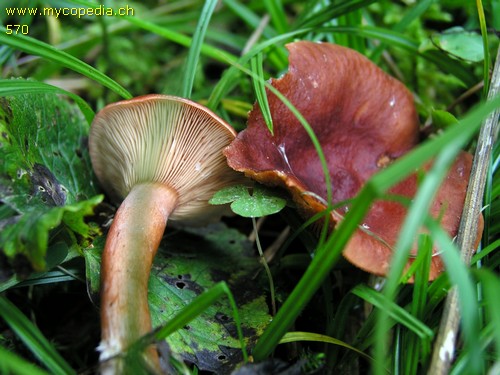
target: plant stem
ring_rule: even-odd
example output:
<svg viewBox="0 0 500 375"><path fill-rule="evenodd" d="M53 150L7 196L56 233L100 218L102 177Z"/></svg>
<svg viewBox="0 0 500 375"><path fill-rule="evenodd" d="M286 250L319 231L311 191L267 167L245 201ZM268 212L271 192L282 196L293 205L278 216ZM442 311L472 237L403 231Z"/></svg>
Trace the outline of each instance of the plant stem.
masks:
<svg viewBox="0 0 500 375"><path fill-rule="evenodd" d="M497 138L499 129L498 118L500 111L498 109L490 113L481 128L469 181L469 185L465 201L463 213L456 242L461 251L461 257L465 264L469 266L471 258L477 246L476 240L477 236L476 229L480 220L482 204L488 169L490 162L492 148ZM450 366L455 357L455 344L458 334L461 316L460 311L460 299L457 288L453 287L449 292L447 296L437 338L435 342L428 374L444 375L449 373ZM491 81L488 99L491 100L500 95L500 47L497 52L496 62ZM485 242L490 239L484 238Z"/></svg>
<svg viewBox="0 0 500 375"><path fill-rule="evenodd" d="M165 229L168 217L176 205L178 196L174 190L160 183L145 183L134 186L119 208L109 231L102 257L101 276L101 316L102 338L100 346L102 366L101 373L124 373L123 362L118 355L127 350L132 343L151 330L151 322L148 303L148 284L152 263ZM155 369L159 369L158 353L154 347L150 347L143 353L147 363Z"/></svg>

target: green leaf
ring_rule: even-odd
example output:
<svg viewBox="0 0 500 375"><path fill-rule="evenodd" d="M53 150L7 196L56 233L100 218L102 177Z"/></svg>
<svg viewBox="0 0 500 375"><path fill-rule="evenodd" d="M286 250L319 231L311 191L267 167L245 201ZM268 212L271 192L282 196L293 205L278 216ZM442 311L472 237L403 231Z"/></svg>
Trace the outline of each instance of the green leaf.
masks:
<svg viewBox="0 0 500 375"><path fill-rule="evenodd" d="M258 217L270 215L281 211L286 205L287 200L277 195L273 191L260 185L256 185L251 189L242 185L237 185L235 186L227 187L217 192L209 202L212 204L224 204L231 203L230 206L234 213L244 217Z"/></svg>
<svg viewBox="0 0 500 375"><path fill-rule="evenodd" d="M5 254L10 258L20 254L26 256L35 270L40 270L45 268L46 264L46 253L50 231L57 227L63 223L75 232L87 238L91 233L89 226L83 220L84 216L92 214L94 207L102 201L102 196L96 196L88 200L65 206L40 209L33 209L26 208L19 219L15 224L7 226L0 235L0 243Z"/></svg>
<svg viewBox="0 0 500 375"><path fill-rule="evenodd" d="M432 37L432 41L438 48L450 54L450 55L460 59L472 62L478 62L483 61L484 57L483 41L481 35L475 32L465 30L461 27L454 27Z"/></svg>
<svg viewBox="0 0 500 375"><path fill-rule="evenodd" d="M230 301L226 298L217 298L216 302L207 307L206 302L202 306L190 304L205 292L220 285L220 281L225 281L235 297L246 347L252 347L270 321L266 299L258 280L252 279L256 271L262 267L253 254L251 244L246 237L234 229L229 229L222 222L205 228L190 229L167 235L155 259L150 278L148 295L153 327L164 327L162 337L168 334L166 340L174 356L179 356L195 365L200 369L218 373L234 366L243 359L236 321ZM91 282L91 292L97 292L99 288L98 264L104 241L94 241L93 248L84 252L87 265L87 277ZM168 325L170 321L176 324L175 328ZM179 322L184 324L179 330ZM184 315L177 315L182 311Z"/></svg>
<svg viewBox="0 0 500 375"><path fill-rule="evenodd" d="M449 112L442 110L434 110L431 114L432 118L432 122L434 126L440 129L445 129L452 125L456 124L459 120Z"/></svg>
<svg viewBox="0 0 500 375"><path fill-rule="evenodd" d="M84 115L89 125L90 125L95 114L88 104L80 97L73 93L45 83L30 80L16 79L0 79L0 96L6 96L32 93L60 93L68 96L74 100Z"/></svg>
<svg viewBox="0 0 500 375"><path fill-rule="evenodd" d="M86 145L88 125L77 107L61 99L55 94L31 94L8 97L0 100L0 158L3 162L0 166L0 201L8 208L0 234L0 247L9 259L21 255L29 261L29 265L36 270L43 270L46 265L46 254L50 233L63 223L68 230L86 238L94 232L84 221L84 217L91 214L94 207L102 200L102 196L97 196L93 183L93 177Z"/></svg>

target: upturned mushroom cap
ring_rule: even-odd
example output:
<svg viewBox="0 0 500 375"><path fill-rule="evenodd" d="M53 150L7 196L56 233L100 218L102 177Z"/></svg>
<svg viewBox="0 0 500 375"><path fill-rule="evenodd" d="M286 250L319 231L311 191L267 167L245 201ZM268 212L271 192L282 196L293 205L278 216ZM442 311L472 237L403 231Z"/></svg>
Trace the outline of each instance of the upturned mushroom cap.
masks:
<svg viewBox="0 0 500 375"><path fill-rule="evenodd" d="M118 201L123 199L135 184L147 182L159 182L175 190L179 197L177 205L169 220L192 224L202 224L221 215L226 208L211 205L207 202L217 190L239 181L241 177L229 167L221 151L225 147L233 140L236 134L233 128L208 109L187 99L163 95L147 95L108 105L96 115L90 131L89 142L90 155L95 173L102 186L111 197Z"/></svg>
<svg viewBox="0 0 500 375"><path fill-rule="evenodd" d="M332 181L333 204L338 204L354 197L371 176L408 151L418 143L419 123L412 96L403 84L388 75L362 55L350 49L332 44L301 41L287 45L290 54L289 72L281 78L271 82L301 113L312 127L323 149ZM269 133L257 103L250 114L247 127L224 152L231 167L264 184L283 186L290 191L301 212L307 217L325 209L327 193L324 175L319 158L308 135L291 111L272 93L268 92L268 99L274 127L274 136ZM373 205L359 230L354 234L343 253L348 260L362 269L378 275L386 275L395 242L407 211L403 205L395 202L379 201ZM446 178L432 206L431 213L434 217L442 217L442 225L453 237L457 232L471 165L471 155L462 153ZM394 187L390 192L412 199L418 187L415 174ZM433 256L430 279L435 278L444 268L439 256ZM345 213L346 206L331 213L333 226L340 221Z"/></svg>

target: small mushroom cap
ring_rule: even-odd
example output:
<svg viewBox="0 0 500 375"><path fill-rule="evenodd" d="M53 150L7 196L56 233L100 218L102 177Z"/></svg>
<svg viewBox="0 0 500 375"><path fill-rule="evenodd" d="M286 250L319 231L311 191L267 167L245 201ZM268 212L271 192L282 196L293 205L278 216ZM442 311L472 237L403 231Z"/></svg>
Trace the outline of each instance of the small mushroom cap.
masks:
<svg viewBox="0 0 500 375"><path fill-rule="evenodd" d="M227 208L209 205L208 201L217 190L241 180L240 175L229 168L222 151L235 137L236 133L233 128L205 107L189 100L172 96L160 95L148 95L107 105L95 116L90 130L89 141L90 156L95 173L105 191L115 200L122 200L136 183L159 182L175 190L179 196L176 208L169 219L189 224L202 224L224 213Z"/></svg>
<svg viewBox="0 0 500 375"><path fill-rule="evenodd" d="M407 152L418 143L419 123L412 96L403 84L388 75L365 57L350 49L332 44L301 41L289 44L289 72L280 79L272 80L271 84L289 100L308 121L319 141L326 158L332 183L333 204L341 204L341 208L332 212L333 226L343 218L347 204L342 204L355 196L370 177ZM264 184L282 186L289 190L301 213L308 217L326 208L327 192L323 170L318 156L308 135L294 115L278 97L268 91L268 99L274 127L274 136L269 132L257 103L250 114L247 127L224 152L231 167ZM369 272L380 275L386 274L397 238L407 211L403 204L395 202L379 201L374 203L359 230L355 232L343 253L346 258L357 266ZM439 191L431 209L432 216L441 218L442 225L452 237L456 235L463 205L472 158L463 152L454 165ZM390 192L412 199L417 189L416 173L394 187ZM435 278L444 268L439 256L433 256L430 279Z"/></svg>

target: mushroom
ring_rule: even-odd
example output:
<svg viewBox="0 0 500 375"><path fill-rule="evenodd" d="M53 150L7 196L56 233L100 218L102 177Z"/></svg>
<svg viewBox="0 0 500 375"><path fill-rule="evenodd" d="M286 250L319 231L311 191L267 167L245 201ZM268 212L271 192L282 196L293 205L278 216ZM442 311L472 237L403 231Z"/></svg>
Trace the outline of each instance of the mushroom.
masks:
<svg viewBox="0 0 500 375"><path fill-rule="evenodd" d="M240 175L228 167L222 151L234 138L236 134L232 127L206 108L189 100L166 95L148 95L107 105L94 117L89 136L89 150L94 171L103 189L115 200L124 200L117 211L108 233L102 256L101 277L101 315L102 339L99 347L103 373L122 373L123 364L118 355L127 349L137 339L152 330L148 304L148 282L152 263L165 229L168 219L190 225L201 225L220 217L227 208L209 205L208 201L217 190L239 181ZM154 369L159 370L158 353L153 347L149 347L143 355L147 362Z"/></svg>
<svg viewBox="0 0 500 375"><path fill-rule="evenodd" d="M331 179L332 204L341 206L331 212L331 229L342 219L348 209L347 200L352 199L370 177L406 153L418 143L419 125L412 95L402 83L391 77L362 55L350 49L332 44L301 41L287 45L290 55L289 72L278 80L272 80L271 84L295 106L312 127L325 155ZM324 173L317 153L309 137L296 117L276 95L268 92L268 100L273 122L273 135L268 131L257 103L249 115L247 129L241 132L224 152L231 167L264 184L281 186L289 190L301 213L307 217L326 209L327 192ZM396 240L407 212L404 204L393 201L376 201L342 253L351 263L373 274L383 275L387 273ZM472 161L472 156L464 152L458 157L441 186L430 211L433 216L441 218L441 224L452 237L457 233ZM389 193L411 198L415 195L418 185L416 172L392 188ZM429 278L433 279L445 268L435 248ZM417 252L415 247L408 265L412 263Z"/></svg>

